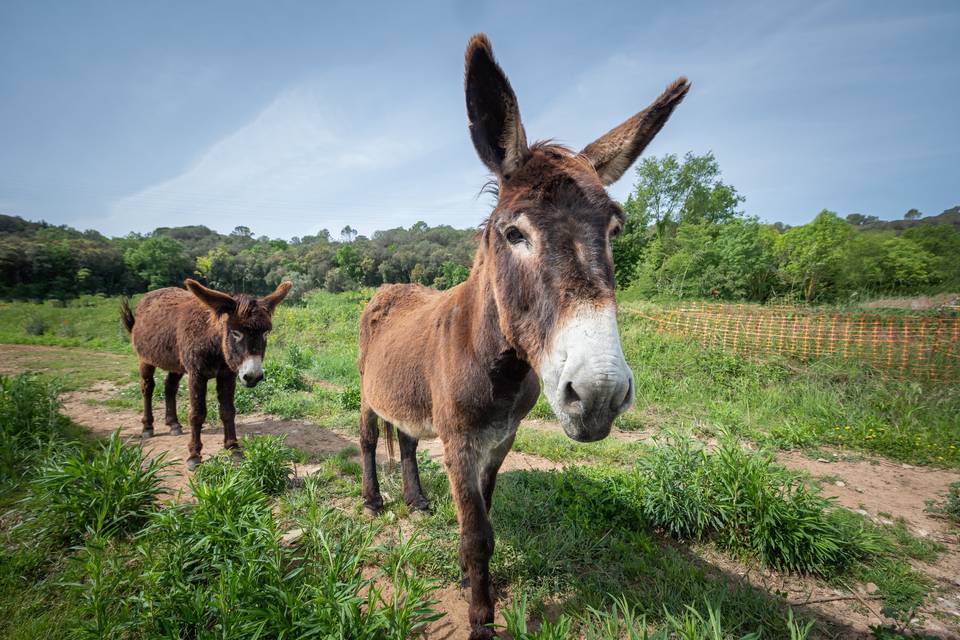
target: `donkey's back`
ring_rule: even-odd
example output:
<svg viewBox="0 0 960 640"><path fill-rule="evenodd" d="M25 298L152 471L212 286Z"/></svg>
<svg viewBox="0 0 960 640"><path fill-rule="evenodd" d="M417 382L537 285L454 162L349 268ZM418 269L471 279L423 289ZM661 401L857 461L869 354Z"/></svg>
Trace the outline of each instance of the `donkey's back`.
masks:
<svg viewBox="0 0 960 640"><path fill-rule="evenodd" d="M444 296L443 292L416 284L388 284L379 288L362 313L360 323L358 367L362 376L365 372L368 356L381 353L381 345L394 353L406 351L405 347L410 347L419 342L418 338L427 339L428 331L424 323L429 323L430 318L438 303ZM393 334L402 340L402 344L393 342ZM411 333L407 326L420 329ZM425 345L420 343L417 348L422 349Z"/></svg>
<svg viewBox="0 0 960 640"><path fill-rule="evenodd" d="M209 313L205 307L187 290L170 286L147 293L137 305L134 324L131 331L131 338L135 351L141 360L164 370L182 373L186 371L185 364L182 360L182 342L184 330L194 329L197 339L205 337Z"/></svg>

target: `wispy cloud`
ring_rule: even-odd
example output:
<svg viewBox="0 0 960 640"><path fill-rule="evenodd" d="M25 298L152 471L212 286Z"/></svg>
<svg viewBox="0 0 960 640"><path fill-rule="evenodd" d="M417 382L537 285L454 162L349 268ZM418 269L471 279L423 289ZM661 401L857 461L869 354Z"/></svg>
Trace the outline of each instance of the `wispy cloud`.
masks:
<svg viewBox="0 0 960 640"><path fill-rule="evenodd" d="M378 95L367 95L345 102L339 97L351 95L351 87L337 85L342 80L361 87L368 79L353 72L336 74L339 80L307 81L282 93L251 121L215 143L180 175L115 201L104 227L117 233L129 229L132 221L143 231L157 226L204 223L224 229L240 225L282 236L311 233L323 227L335 232L347 223L367 233L377 228L410 223L419 217L434 223L475 217L484 205L474 202L468 184L480 170L464 171L462 165L448 161L466 128L435 126L450 117L431 108L432 100L420 99L403 106L391 105L384 111ZM363 99L380 106L379 116L371 118Z"/></svg>

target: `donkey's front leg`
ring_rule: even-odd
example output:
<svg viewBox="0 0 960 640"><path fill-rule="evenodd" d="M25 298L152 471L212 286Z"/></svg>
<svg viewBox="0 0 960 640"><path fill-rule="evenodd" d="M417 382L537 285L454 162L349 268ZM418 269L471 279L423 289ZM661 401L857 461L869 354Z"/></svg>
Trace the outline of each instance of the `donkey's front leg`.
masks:
<svg viewBox="0 0 960 640"><path fill-rule="evenodd" d="M219 407L219 414L224 430L224 449L240 450L236 434L235 425L235 417L236 413L234 400L235 396L237 375L229 370L217 376L217 391Z"/></svg>
<svg viewBox="0 0 960 640"><path fill-rule="evenodd" d="M458 434L444 441L445 454L444 458L453 497L456 505L460 529L460 545L459 558L461 567L466 573L471 592L469 611L470 640L486 640L495 636L492 626L494 618L494 603L489 565L494 549L494 533L488 517L483 493L480 485L479 452L469 438Z"/></svg>
<svg viewBox="0 0 960 640"><path fill-rule="evenodd" d="M504 459L509 452L515 439L516 431L514 430L507 436L505 440L494 446L486 457L487 462L480 470L480 485L487 513L489 513L492 506L492 499L498 473Z"/></svg>
<svg viewBox="0 0 960 640"><path fill-rule="evenodd" d="M378 423L378 418L375 412L361 402L360 415L360 437L362 464L362 494L364 514L371 518L379 515L383 508L383 500L380 492L376 467L376 447L379 434Z"/></svg>
<svg viewBox="0 0 960 640"><path fill-rule="evenodd" d="M206 416L206 396L208 379L197 372L191 372L189 376L189 391L190 411L189 420L191 428L191 435L188 447L189 455L186 463L188 470L193 470L200 464L202 447L201 438L201 429Z"/></svg>

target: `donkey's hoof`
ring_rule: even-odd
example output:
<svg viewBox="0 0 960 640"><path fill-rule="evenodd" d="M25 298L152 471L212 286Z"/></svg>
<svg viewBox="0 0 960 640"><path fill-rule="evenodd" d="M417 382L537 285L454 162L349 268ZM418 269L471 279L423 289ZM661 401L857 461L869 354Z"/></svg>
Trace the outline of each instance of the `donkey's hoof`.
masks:
<svg viewBox="0 0 960 640"><path fill-rule="evenodd" d="M243 450L239 447L233 447L228 449L230 456L233 461L242 461L244 457Z"/></svg>
<svg viewBox="0 0 960 640"><path fill-rule="evenodd" d="M170 432L169 432L171 436L179 436L183 434L183 430L181 425L177 423L170 425Z"/></svg>
<svg viewBox="0 0 960 640"><path fill-rule="evenodd" d="M418 521L423 520L428 518L431 514L428 506L421 507L417 506L411 506L409 510L409 518L414 521Z"/></svg>
<svg viewBox="0 0 960 640"><path fill-rule="evenodd" d="M469 636L469 640L491 640L497 637L496 631L489 627L475 627L471 632Z"/></svg>
<svg viewBox="0 0 960 640"><path fill-rule="evenodd" d="M186 462L186 466L189 471L194 471L201 463L201 457L189 457Z"/></svg>
<svg viewBox="0 0 960 640"><path fill-rule="evenodd" d="M383 511L382 505L378 506L376 505L364 504L363 509L363 514L366 518L373 519L378 517Z"/></svg>
<svg viewBox="0 0 960 640"><path fill-rule="evenodd" d="M145 440L148 439L152 438L154 435L154 431L152 428L148 429L144 428L141 433L141 438Z"/></svg>

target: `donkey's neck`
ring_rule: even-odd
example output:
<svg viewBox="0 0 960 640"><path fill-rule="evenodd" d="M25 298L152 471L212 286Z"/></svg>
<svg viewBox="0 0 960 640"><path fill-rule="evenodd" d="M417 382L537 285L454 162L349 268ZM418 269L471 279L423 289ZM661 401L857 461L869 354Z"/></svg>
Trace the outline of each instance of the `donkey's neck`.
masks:
<svg viewBox="0 0 960 640"><path fill-rule="evenodd" d="M469 335L470 353L480 367L501 377L506 373L508 378L517 377L521 380L529 370L529 365L521 360L501 330L498 306L495 297L493 275L490 265L491 256L487 255L488 249L485 242L481 240L469 277L462 287L464 297L461 301L463 313L469 320Z"/></svg>

